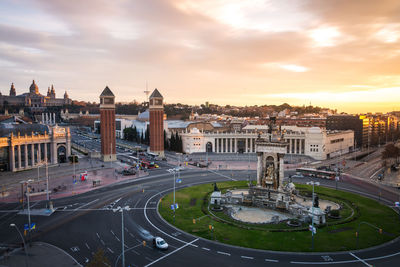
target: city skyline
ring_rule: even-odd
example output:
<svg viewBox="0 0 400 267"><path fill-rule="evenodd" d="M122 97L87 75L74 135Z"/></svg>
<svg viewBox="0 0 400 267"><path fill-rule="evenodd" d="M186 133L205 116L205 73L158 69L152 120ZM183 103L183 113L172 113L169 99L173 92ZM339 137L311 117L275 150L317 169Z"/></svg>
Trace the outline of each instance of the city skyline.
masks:
<svg viewBox="0 0 400 267"><path fill-rule="evenodd" d="M400 87L400 76L397 69L400 55L398 48L400 37L399 4L395 1L325 1L195 1L191 0L173 1L86 1L77 5L72 1L2 1L0 31L2 35L0 65L3 74L0 78L1 94L7 94L13 81L18 94L26 93L33 78L37 83L41 93L45 94L48 86L53 84L60 93L67 89L71 99L90 101L97 100L98 91L108 85L116 95L116 101L145 100L144 90L158 88L162 91L167 103L201 104L207 101L221 105L279 105L283 103L300 106L310 104L351 113L399 111Z"/></svg>

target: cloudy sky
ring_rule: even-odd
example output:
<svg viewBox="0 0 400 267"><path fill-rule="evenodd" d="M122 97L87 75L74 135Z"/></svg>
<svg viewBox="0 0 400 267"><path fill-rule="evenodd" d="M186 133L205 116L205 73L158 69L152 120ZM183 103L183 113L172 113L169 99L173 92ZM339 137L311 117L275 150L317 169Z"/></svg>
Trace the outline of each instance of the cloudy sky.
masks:
<svg viewBox="0 0 400 267"><path fill-rule="evenodd" d="M42 93L46 93L48 85L54 84L59 98L66 88L72 99L92 101L98 101L98 96L106 85L112 89L118 101L145 100L146 82L149 89L158 88L168 103L202 104L206 101L219 104L246 105L281 104L285 102L295 105L311 104L333 108L347 112L387 111L400 110L400 1L351 0L319 1L291 0L268 1L254 0L87 0L83 1L47 0L1 0L0 5L0 92L7 95L11 82L15 83L17 94L26 92L34 78Z"/></svg>

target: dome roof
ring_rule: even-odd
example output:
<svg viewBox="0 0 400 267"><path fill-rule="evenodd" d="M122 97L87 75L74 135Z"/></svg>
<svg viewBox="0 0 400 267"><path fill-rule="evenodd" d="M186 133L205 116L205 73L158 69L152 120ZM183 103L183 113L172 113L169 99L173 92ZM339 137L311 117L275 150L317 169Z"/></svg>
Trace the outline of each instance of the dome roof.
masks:
<svg viewBox="0 0 400 267"><path fill-rule="evenodd" d="M39 93L39 89L37 85L36 86L34 79L29 89L30 91L30 93L37 94Z"/></svg>

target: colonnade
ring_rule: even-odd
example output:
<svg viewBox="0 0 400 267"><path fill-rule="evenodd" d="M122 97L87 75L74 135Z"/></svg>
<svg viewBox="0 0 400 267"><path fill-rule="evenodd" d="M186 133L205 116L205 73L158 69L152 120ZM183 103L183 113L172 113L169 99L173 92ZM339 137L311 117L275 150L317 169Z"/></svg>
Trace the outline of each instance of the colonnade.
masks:
<svg viewBox="0 0 400 267"><path fill-rule="evenodd" d="M243 153L256 153L255 147L256 137L252 138L234 137L226 137L224 138L215 138L213 149L213 152L218 153L235 153L239 152L239 147L238 142L244 142ZM299 138L285 138L285 140L288 144L286 154L305 154L305 139Z"/></svg>
<svg viewBox="0 0 400 267"><path fill-rule="evenodd" d="M245 144L243 153L254 153L255 151L255 145L256 137L252 138L247 138L239 137L241 138L233 137L228 137L226 138L215 138L215 144L214 142L213 152L220 153L235 153L239 152L239 149L238 142L243 141Z"/></svg>
<svg viewBox="0 0 400 267"><path fill-rule="evenodd" d="M57 154L57 144L54 142L33 143L17 144L9 146L9 150L10 170L13 171L26 169L30 169L39 165L47 161L50 164L54 164L58 163ZM66 150L66 154L70 154Z"/></svg>

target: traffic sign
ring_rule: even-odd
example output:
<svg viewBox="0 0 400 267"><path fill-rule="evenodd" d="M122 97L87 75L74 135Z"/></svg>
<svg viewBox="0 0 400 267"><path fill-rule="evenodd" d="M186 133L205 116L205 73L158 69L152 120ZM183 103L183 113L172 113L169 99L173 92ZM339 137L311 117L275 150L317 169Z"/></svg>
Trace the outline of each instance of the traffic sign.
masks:
<svg viewBox="0 0 400 267"><path fill-rule="evenodd" d="M35 229L36 228L36 224L35 223L31 223L31 230ZM24 230L29 230L29 228L28 224L24 224Z"/></svg>
<svg viewBox="0 0 400 267"><path fill-rule="evenodd" d="M310 231L314 234L316 234L316 227L315 227L311 225L309 225L309 231Z"/></svg>
<svg viewBox="0 0 400 267"><path fill-rule="evenodd" d="M174 204L171 204L171 210L175 210L179 208L178 204L176 202L174 206Z"/></svg>
<svg viewBox="0 0 400 267"><path fill-rule="evenodd" d="M395 202L395 207L400 207L400 202Z"/></svg>
<svg viewBox="0 0 400 267"><path fill-rule="evenodd" d="M176 178L176 183L181 183L182 181L179 177L177 180Z"/></svg>
<svg viewBox="0 0 400 267"><path fill-rule="evenodd" d="M335 178L336 181L339 181L340 179L339 175L338 177L337 175Z"/></svg>

